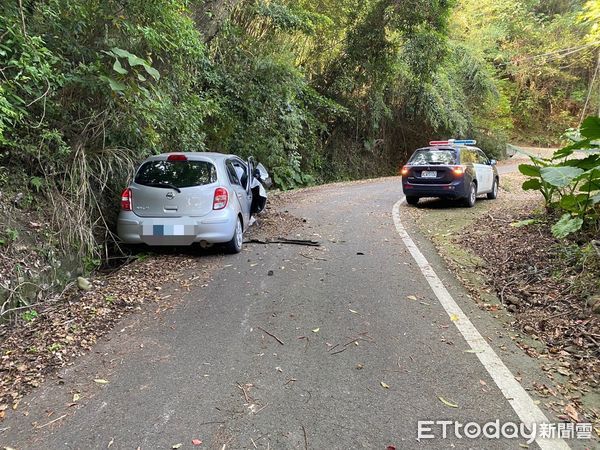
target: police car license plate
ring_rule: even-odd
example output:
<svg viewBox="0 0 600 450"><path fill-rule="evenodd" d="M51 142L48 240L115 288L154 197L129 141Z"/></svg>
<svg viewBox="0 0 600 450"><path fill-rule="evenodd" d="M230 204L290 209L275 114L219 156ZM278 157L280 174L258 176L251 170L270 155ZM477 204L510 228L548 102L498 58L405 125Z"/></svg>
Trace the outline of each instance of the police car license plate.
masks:
<svg viewBox="0 0 600 450"><path fill-rule="evenodd" d="M437 176L437 171L422 171L421 176L423 178L436 178Z"/></svg>

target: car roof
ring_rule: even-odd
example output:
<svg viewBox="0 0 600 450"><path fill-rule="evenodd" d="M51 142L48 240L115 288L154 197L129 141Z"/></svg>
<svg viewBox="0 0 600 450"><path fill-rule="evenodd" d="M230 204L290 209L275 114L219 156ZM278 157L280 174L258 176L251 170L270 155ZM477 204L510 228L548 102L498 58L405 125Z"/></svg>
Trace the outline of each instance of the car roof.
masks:
<svg viewBox="0 0 600 450"><path fill-rule="evenodd" d="M428 146L419 148L415 150L415 152L425 150L442 150L459 152L460 150L467 149L482 151L477 147L464 145L443 145L441 146Z"/></svg>

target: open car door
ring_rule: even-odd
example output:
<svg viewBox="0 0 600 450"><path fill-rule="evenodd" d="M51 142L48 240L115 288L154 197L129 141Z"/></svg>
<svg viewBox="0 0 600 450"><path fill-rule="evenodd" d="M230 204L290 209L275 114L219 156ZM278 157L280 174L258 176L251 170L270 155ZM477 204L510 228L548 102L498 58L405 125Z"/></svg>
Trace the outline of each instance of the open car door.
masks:
<svg viewBox="0 0 600 450"><path fill-rule="evenodd" d="M248 161L248 165L251 170L252 175L251 180L252 198L251 213L252 215L260 213L265 209L267 200L267 192L265 186L269 186L270 178L264 166L261 164L256 165L254 160L251 156Z"/></svg>

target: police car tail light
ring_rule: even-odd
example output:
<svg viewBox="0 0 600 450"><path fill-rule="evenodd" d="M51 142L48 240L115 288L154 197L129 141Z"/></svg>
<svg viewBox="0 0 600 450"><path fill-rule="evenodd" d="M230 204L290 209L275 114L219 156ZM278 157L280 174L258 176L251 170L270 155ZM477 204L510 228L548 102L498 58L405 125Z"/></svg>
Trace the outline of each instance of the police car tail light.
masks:
<svg viewBox="0 0 600 450"><path fill-rule="evenodd" d="M461 166L454 166L452 169L453 174L458 175L463 175L464 173L464 168Z"/></svg>
<svg viewBox="0 0 600 450"><path fill-rule="evenodd" d="M407 166L403 166L401 170L401 175L403 176L407 176L409 173L409 168Z"/></svg>
<svg viewBox="0 0 600 450"><path fill-rule="evenodd" d="M227 206L228 202L228 193L227 189L220 187L216 189L214 194L213 205L213 210L219 210L223 209Z"/></svg>

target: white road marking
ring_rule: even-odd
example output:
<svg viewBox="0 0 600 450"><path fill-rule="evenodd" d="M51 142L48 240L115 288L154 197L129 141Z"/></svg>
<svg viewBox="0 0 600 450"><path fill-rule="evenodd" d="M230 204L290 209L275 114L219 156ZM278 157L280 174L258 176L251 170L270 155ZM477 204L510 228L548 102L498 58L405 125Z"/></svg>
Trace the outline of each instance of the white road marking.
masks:
<svg viewBox="0 0 600 450"><path fill-rule="evenodd" d="M402 198L393 206L393 218L396 229L441 304L453 321L457 328L476 355L522 422L529 427L533 424L549 423L548 419L525 390L460 308L403 226L400 217L400 205L406 200ZM565 450L570 448L563 439L549 439L537 437L536 442L542 450Z"/></svg>

